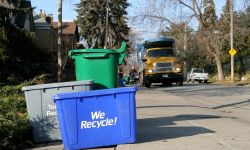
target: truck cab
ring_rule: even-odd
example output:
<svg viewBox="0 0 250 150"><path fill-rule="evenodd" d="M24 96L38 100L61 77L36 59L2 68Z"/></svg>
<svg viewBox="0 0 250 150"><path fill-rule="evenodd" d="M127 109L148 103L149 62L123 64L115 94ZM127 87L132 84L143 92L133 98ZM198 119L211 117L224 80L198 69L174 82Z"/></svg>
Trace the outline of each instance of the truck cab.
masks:
<svg viewBox="0 0 250 150"><path fill-rule="evenodd" d="M144 44L144 57L141 59L144 63L142 69L141 67L140 76L140 80L142 85L144 85L149 88L150 87L152 83L162 83L163 86L170 85L175 82L178 86L183 86L183 66L180 57L179 57L177 52L174 48L174 39L170 38L158 38L158 39L147 41Z"/></svg>

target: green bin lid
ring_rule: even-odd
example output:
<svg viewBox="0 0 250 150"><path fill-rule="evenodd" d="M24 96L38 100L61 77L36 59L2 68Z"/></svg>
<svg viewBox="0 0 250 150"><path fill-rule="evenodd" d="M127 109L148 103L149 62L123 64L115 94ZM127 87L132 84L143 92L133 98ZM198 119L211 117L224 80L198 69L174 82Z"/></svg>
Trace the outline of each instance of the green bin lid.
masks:
<svg viewBox="0 0 250 150"><path fill-rule="evenodd" d="M72 58L74 58L74 56L78 56L81 55L79 56L83 55L86 58L96 58L105 57L109 54L118 54L119 56L119 64L122 64L123 60L125 56L126 44L125 42L122 42L122 44L120 48L118 49L113 50L111 49L79 49L71 50L68 52L68 56Z"/></svg>
<svg viewBox="0 0 250 150"><path fill-rule="evenodd" d="M78 54L85 53L121 53L119 54L125 53L126 47L126 43L124 42L122 42L122 44L120 48L118 49L112 50L114 49L79 49L71 50L68 52L68 56L71 57Z"/></svg>

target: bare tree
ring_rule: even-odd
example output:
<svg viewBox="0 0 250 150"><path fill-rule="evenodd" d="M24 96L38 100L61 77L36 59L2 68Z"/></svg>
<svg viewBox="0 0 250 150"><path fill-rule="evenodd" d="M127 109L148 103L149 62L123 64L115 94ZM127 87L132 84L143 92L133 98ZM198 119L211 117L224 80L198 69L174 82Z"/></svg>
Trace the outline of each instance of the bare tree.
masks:
<svg viewBox="0 0 250 150"><path fill-rule="evenodd" d="M222 67L221 58L221 45L222 47L221 40L222 36L216 28L217 24L216 22L211 15L215 15L215 12L210 12L215 10L215 5L213 4L213 0L210 0L210 3L206 3L201 0L192 0L190 4L183 0L176 0L182 5L183 5L191 10L198 21L199 23L199 33L200 39L204 45L206 51L214 58L216 63L219 81L224 80L224 76Z"/></svg>
<svg viewBox="0 0 250 150"><path fill-rule="evenodd" d="M129 41L130 49L131 49L129 53L131 53L127 56L129 56L127 63L130 66L136 66L137 68L138 64L138 59L137 55L138 51L136 51L137 48L139 44L141 44L143 41L142 37L141 39L138 32L131 30L130 30L128 38L130 42Z"/></svg>
<svg viewBox="0 0 250 150"><path fill-rule="evenodd" d="M224 76L222 67L221 58L221 45L222 47L221 40L222 36L219 32L217 28L216 30L217 24L215 18L215 7L213 0L193 0L188 2L184 0L175 0L178 2L182 5L190 9L193 13L193 14L198 21L199 23L199 33L200 39L204 45L204 47L208 55L212 55L216 63L218 75L218 79L219 81L224 80Z"/></svg>

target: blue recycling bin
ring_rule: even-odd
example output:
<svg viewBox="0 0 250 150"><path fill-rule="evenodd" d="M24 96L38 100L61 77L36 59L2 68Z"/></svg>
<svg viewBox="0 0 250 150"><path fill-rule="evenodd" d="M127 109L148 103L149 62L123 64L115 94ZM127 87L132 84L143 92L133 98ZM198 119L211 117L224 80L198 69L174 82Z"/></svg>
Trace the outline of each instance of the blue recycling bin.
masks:
<svg viewBox="0 0 250 150"><path fill-rule="evenodd" d="M135 142L136 138L136 109L135 96L137 89L134 87L126 87L124 88L116 88L82 92L77 92L63 93L53 96L54 101L55 101L58 114L58 118L61 130L62 140L64 145L64 149L77 149L98 147L122 144L127 143L131 143Z"/></svg>

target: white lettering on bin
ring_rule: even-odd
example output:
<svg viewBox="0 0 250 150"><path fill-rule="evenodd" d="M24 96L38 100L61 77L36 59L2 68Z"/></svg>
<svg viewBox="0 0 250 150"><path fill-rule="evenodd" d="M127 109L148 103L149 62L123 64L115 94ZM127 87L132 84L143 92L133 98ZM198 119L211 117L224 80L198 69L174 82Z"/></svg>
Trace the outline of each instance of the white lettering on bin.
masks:
<svg viewBox="0 0 250 150"><path fill-rule="evenodd" d="M48 110L46 112L46 116L48 117L53 116L57 116L56 107L56 105L52 104L48 104Z"/></svg>
<svg viewBox="0 0 250 150"><path fill-rule="evenodd" d="M103 119L104 119L105 113L100 111L96 112L91 112L91 114L92 120L96 119L100 119L98 118Z"/></svg>
<svg viewBox="0 0 250 150"><path fill-rule="evenodd" d="M106 118L105 120L105 113L100 111L96 112L91 112L91 115L92 121L81 121L81 126L80 124L81 129L96 128L98 128L110 126L115 126L117 122L117 117L111 118Z"/></svg>
<svg viewBox="0 0 250 150"><path fill-rule="evenodd" d="M47 117L52 116L57 116L57 112L55 111L46 111L46 113Z"/></svg>

